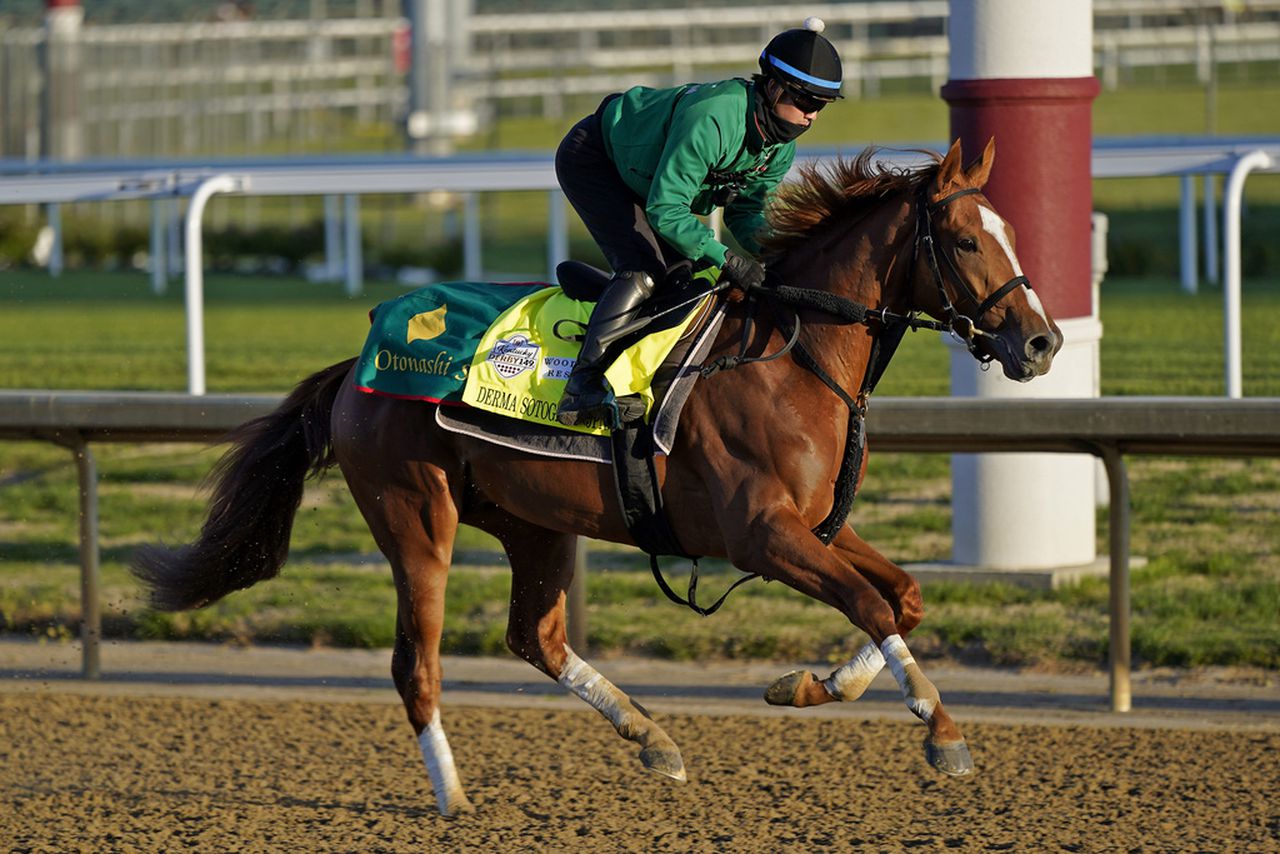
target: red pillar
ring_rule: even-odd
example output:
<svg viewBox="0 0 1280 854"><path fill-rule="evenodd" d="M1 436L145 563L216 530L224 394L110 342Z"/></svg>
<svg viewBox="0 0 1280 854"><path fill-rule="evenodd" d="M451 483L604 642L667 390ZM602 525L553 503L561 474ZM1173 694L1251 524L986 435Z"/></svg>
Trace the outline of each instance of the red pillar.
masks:
<svg viewBox="0 0 1280 854"><path fill-rule="evenodd" d="M964 151L976 156L991 137L996 137L996 165L984 193L1016 230L1018 258L1045 306L1058 319L1092 316L1090 254L1092 200L1091 187L1091 107L1100 87L1095 77L1076 78L1046 78L951 80L942 89L942 96L949 106L952 136L961 138Z"/></svg>

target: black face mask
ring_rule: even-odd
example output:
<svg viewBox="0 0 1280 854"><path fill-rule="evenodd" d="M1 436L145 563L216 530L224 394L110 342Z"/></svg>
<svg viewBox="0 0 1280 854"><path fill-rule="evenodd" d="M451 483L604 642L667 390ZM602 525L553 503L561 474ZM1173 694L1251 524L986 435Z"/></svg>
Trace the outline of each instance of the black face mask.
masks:
<svg viewBox="0 0 1280 854"><path fill-rule="evenodd" d="M810 125L788 122L779 117L775 114L769 101L766 84L762 83L756 87L756 92L754 116L758 126L767 144L779 144L792 141L809 129Z"/></svg>

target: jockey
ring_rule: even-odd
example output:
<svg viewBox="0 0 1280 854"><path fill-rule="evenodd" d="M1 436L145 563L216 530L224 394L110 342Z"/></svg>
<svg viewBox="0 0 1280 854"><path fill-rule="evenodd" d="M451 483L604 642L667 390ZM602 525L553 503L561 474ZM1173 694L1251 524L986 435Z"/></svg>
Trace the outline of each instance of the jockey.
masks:
<svg viewBox="0 0 1280 854"><path fill-rule="evenodd" d="M640 86L606 97L594 114L579 121L559 145L555 162L558 181L614 271L590 318L581 352L568 380L556 417L567 426L602 418L618 426L617 406L603 374L618 354L609 350L644 302L665 279L669 269L685 261L706 262L721 267L721 276L743 287L761 284L765 269L753 256L760 248L755 235L765 226L765 202L793 164L796 138L810 127L824 105L840 97L842 67L836 49L822 34L823 21L809 17L803 29L790 29L772 38L759 57L760 72L749 81L738 78L659 90ZM710 213L716 205L725 209L725 223L748 255L728 250L696 216Z"/></svg>

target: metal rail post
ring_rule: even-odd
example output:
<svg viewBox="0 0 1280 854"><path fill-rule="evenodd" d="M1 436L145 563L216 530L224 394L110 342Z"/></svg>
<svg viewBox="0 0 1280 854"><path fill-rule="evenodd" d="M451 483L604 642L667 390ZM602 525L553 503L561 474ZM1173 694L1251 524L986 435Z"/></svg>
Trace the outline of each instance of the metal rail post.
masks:
<svg viewBox="0 0 1280 854"><path fill-rule="evenodd" d="M82 441L74 448L80 485L79 516L80 520L81 597L82 609L82 675L87 679L97 679L101 677L100 656L101 626L99 529L96 461L87 443Z"/></svg>
<svg viewBox="0 0 1280 854"><path fill-rule="evenodd" d="M1195 176L1190 174L1181 176L1181 192L1179 225L1180 271L1181 284L1183 292L1190 295L1196 295L1198 288Z"/></svg>
<svg viewBox="0 0 1280 854"><path fill-rule="evenodd" d="M340 235L342 227L342 218L339 208L339 202L338 197L332 194L326 194L324 198L325 240L325 257L324 278L328 281L337 280L343 273L345 264L343 257L342 239Z"/></svg>
<svg viewBox="0 0 1280 854"><path fill-rule="evenodd" d="M353 194L344 195L345 257L346 266L345 283L345 292L348 297L360 296L363 292L363 262L361 236L362 232L359 209L360 196Z"/></svg>
<svg viewBox="0 0 1280 854"><path fill-rule="evenodd" d="M1116 712L1129 712L1131 708L1131 664L1129 550L1130 499L1127 472L1122 454L1116 445L1098 446L1108 475L1110 497L1109 518L1109 538L1110 562L1109 585L1110 628L1109 637L1110 688L1111 709Z"/></svg>
<svg viewBox="0 0 1280 854"><path fill-rule="evenodd" d="M156 295L162 295L167 291L168 263L166 253L166 220L168 212L168 199L153 199L150 203L150 252L152 293Z"/></svg>
<svg viewBox="0 0 1280 854"><path fill-rule="evenodd" d="M463 240L464 278L469 281L479 281L483 278L482 259L482 242L478 193L473 192L463 193L464 215Z"/></svg>
<svg viewBox="0 0 1280 854"><path fill-rule="evenodd" d="M1204 278L1210 284L1220 283L1217 207L1216 202L1216 184L1217 176L1213 174L1205 174L1204 179L1203 215L1204 219Z"/></svg>
<svg viewBox="0 0 1280 854"><path fill-rule="evenodd" d="M52 203L47 206L47 217L53 238L50 250L48 265L49 275L54 278L60 277L64 269L64 252L63 227L61 213L61 204Z"/></svg>
<svg viewBox="0 0 1280 854"><path fill-rule="evenodd" d="M99 528L96 461L87 443L82 436L74 434L66 438L55 438L54 442L72 451L76 461L79 486L79 549L81 572L81 608L82 676L86 679L97 679L101 677L100 658L101 625Z"/></svg>

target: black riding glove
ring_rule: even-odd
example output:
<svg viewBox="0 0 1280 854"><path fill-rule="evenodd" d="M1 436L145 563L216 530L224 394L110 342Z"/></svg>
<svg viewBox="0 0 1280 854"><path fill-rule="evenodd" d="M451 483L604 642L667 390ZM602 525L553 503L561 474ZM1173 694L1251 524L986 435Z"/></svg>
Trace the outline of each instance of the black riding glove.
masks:
<svg viewBox="0 0 1280 854"><path fill-rule="evenodd" d="M744 290L748 290L761 286L765 278L765 268L756 260L738 255L728 250L722 270L722 278L726 278L731 282L736 284Z"/></svg>

